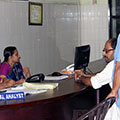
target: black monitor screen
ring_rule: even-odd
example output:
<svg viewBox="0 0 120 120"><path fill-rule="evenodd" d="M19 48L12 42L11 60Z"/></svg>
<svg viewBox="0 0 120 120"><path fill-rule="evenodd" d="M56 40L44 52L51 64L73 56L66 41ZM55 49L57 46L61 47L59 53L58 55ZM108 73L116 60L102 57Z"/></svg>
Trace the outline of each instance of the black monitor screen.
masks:
<svg viewBox="0 0 120 120"><path fill-rule="evenodd" d="M84 71L87 66L88 66L90 54L90 45L86 45L84 46L80 46L75 48L75 53L74 66L74 70L80 69L84 69Z"/></svg>

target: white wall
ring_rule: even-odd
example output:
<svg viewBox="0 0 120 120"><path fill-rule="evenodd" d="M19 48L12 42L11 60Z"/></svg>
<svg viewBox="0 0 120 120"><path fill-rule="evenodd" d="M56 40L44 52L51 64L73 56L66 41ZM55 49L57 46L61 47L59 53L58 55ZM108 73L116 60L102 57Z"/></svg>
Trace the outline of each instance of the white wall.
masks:
<svg viewBox="0 0 120 120"><path fill-rule="evenodd" d="M108 4L108 0L29 0L27 1L38 2L51 3L76 3L80 2L82 4L91 4L95 3L102 4ZM13 0L15 1L21 1L19 0ZM8 0L11 1L12 1L12 0ZM24 0L24 1L25 1L26 0Z"/></svg>
<svg viewBox="0 0 120 120"><path fill-rule="evenodd" d="M108 5L106 4L95 4L91 5L82 5L81 8L81 23L80 27L81 33L81 44L87 44L89 43L91 47L91 56L90 54L91 61L98 59L102 57L102 51L106 40L107 42L108 38L108 34L109 36L108 30L109 32L108 28L109 24L107 23L109 23L108 18Z"/></svg>
<svg viewBox="0 0 120 120"><path fill-rule="evenodd" d="M9 45L15 45L18 49L21 56L21 61L23 65L24 66L28 66L31 68L31 72L33 73L37 73L42 72L47 74L57 70L59 70L63 68L74 61L74 49L76 45L81 45L86 43L90 43L94 48L93 49L95 52L91 53L92 59L93 60L98 59L101 57L101 53L99 53L103 48L103 44L107 37L108 37L108 33L107 29L108 29L107 23L105 23L105 27L104 32L100 31L100 35L99 36L99 32L97 24L101 21L96 21L96 23L94 27L93 28L91 18L87 12L89 7L90 11L95 6L84 6L82 7L78 5L66 4L61 4L47 3L43 4L43 9L44 13L43 20L43 25L41 26L29 26L28 23L28 2L0 2L0 58L3 58L2 53L4 48ZM98 13L104 12L105 14L107 11L107 5L103 7L102 6L98 9ZM88 29L87 34L87 36L85 31L83 30L87 29L87 25L91 27L95 31L91 31L91 29ZM98 46L94 46L93 43L98 41L100 40L99 44L95 44ZM85 19L84 15L83 14L87 14L89 18ZM88 22L85 20L88 20L91 24L83 24L83 22L86 23ZM105 20L102 22L107 22L107 18L104 17ZM93 37L92 37L96 32L97 30L97 35ZM104 11L99 11L100 9L101 7ZM93 16L92 18L93 20L97 17ZM94 56L95 53L96 53L100 54ZM79 12L82 11L82 14ZM91 39L90 37L91 34Z"/></svg>
<svg viewBox="0 0 120 120"><path fill-rule="evenodd" d="M23 66L28 66L31 68L31 72L34 73L41 72L45 73L49 73L53 71L59 70L63 68L67 65L73 62L74 47L75 45L74 39L77 40L76 30L77 28L75 27L73 28L74 25L76 25L76 19L72 24L71 19L70 19L66 17L65 20L62 20L64 16L62 18L61 15L65 12L59 12L59 7L57 13L57 7L55 7L55 4L44 4L43 8L44 12L44 16L43 25L41 26L29 26L28 23L28 2L0 2L0 12L1 10L0 19L0 29L0 58L3 58L2 54L5 47L9 45L15 45L18 49L21 56L21 61L23 64ZM62 30L62 26L63 28L65 24L65 29ZM76 13L76 6L74 6L75 10ZM67 22L68 19L71 22ZM73 36L75 37L73 40ZM66 31L69 30L69 32Z"/></svg>

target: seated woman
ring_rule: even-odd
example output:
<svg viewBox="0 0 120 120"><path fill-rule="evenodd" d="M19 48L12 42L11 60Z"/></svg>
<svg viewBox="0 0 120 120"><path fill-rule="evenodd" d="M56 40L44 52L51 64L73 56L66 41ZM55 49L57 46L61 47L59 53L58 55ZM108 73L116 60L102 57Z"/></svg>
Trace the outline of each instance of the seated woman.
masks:
<svg viewBox="0 0 120 120"><path fill-rule="evenodd" d="M1 77L3 81L8 81L9 78L9 80L13 80L16 82L13 84L20 84L24 82L25 78L26 77L30 77L30 73L29 68L25 68L23 69L21 64L20 63L20 58L21 58L16 47L12 46L8 46L10 47L6 47L4 50L4 54L3 52L4 58L4 60L2 64L1 62L0 69L0 77Z"/></svg>

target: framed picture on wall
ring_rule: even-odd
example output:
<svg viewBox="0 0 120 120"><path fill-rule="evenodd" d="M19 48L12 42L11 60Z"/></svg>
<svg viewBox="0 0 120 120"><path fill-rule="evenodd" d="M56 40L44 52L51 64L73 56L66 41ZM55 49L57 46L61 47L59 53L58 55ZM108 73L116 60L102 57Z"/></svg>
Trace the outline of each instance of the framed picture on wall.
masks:
<svg viewBox="0 0 120 120"><path fill-rule="evenodd" d="M40 3L29 2L29 9L28 7L29 11L29 25L42 25L43 19L43 5L44 4Z"/></svg>

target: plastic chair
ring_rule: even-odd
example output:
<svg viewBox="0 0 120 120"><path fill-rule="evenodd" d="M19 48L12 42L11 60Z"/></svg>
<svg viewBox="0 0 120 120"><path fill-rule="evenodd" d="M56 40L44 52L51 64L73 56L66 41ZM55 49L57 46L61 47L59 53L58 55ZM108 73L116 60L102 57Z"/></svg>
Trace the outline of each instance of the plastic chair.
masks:
<svg viewBox="0 0 120 120"><path fill-rule="evenodd" d="M115 97L111 97L111 98L106 99L101 102L98 104L93 108L86 113L82 115L79 117L78 112L79 114L79 110L74 110L73 113L73 120L104 120L106 114L108 110L113 104L115 101Z"/></svg>

